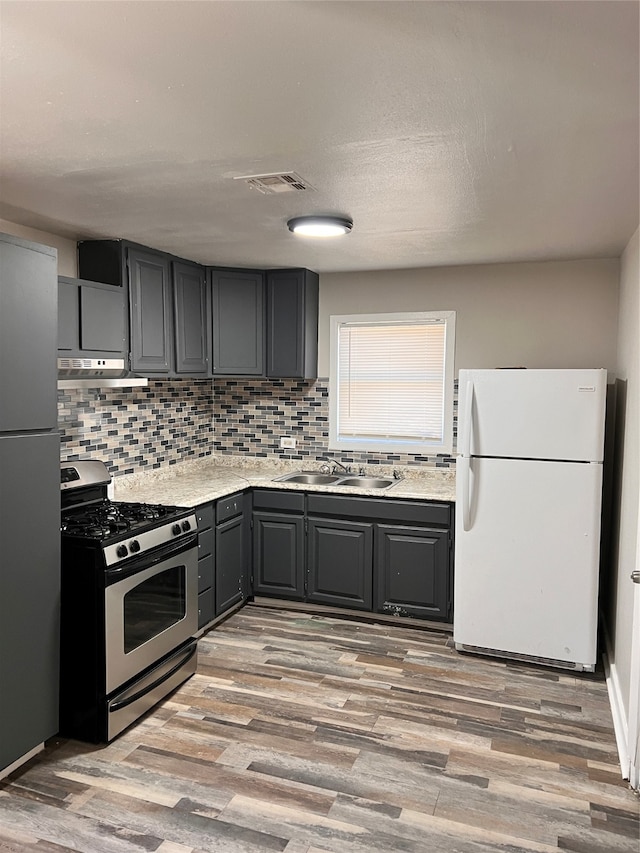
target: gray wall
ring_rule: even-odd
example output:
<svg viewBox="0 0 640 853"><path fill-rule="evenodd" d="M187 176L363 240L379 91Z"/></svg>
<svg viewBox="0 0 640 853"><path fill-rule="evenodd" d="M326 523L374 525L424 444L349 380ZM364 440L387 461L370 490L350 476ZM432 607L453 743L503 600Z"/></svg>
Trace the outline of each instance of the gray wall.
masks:
<svg viewBox="0 0 640 853"><path fill-rule="evenodd" d="M524 366L542 368L602 367L615 371L618 312L619 261L615 259L544 262L352 273L323 274L320 279L319 376L329 376L329 316L333 314L407 311L456 310L456 368L490 368L498 366Z"/></svg>
<svg viewBox="0 0 640 853"><path fill-rule="evenodd" d="M13 223L6 220L0 219L0 231L9 234L56 248L58 252L58 274L73 277L77 277L77 256L76 241L35 229Z"/></svg>

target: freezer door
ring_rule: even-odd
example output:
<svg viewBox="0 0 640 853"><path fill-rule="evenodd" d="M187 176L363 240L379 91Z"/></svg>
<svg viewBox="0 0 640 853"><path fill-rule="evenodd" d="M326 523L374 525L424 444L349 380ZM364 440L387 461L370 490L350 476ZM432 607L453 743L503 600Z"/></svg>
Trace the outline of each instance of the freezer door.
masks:
<svg viewBox="0 0 640 853"><path fill-rule="evenodd" d="M457 494L456 525L454 616L454 642L460 644L592 667L596 660L596 642L602 465L522 460L470 459L470 496L466 531L463 522L465 495Z"/></svg>
<svg viewBox="0 0 640 853"><path fill-rule="evenodd" d="M603 457L607 370L515 370L461 370L459 374L459 452L464 455L563 460L602 461Z"/></svg>

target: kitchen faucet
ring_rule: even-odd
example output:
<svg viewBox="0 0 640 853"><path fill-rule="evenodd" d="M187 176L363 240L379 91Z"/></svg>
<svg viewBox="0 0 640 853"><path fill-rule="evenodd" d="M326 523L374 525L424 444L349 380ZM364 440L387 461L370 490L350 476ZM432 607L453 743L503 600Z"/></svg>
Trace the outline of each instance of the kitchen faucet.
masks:
<svg viewBox="0 0 640 853"><path fill-rule="evenodd" d="M334 460L333 469L332 467L332 472L335 473L338 468L338 466L342 468L346 473L351 473L351 467L346 465L338 460Z"/></svg>

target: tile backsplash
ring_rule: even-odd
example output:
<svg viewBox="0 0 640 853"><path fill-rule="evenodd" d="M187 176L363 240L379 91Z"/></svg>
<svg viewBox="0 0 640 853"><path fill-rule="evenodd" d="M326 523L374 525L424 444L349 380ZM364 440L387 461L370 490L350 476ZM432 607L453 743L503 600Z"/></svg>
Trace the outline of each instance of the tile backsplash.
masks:
<svg viewBox="0 0 640 853"><path fill-rule="evenodd" d="M270 456L312 463L338 458L353 465L420 465L448 467L456 463L451 456L426 456L411 454L351 453L329 450L329 419L328 380L231 380L216 380L214 393L215 425L215 454L234 454L263 457ZM296 437L296 447L293 451L280 448L280 437L284 435Z"/></svg>
<svg viewBox="0 0 640 853"><path fill-rule="evenodd" d="M97 458L104 460L113 475L125 475L145 467L156 468L203 456L214 455L300 460L301 466L312 465L336 458L356 466L386 465L401 466L453 467L456 461L450 456L426 456L411 454L342 453L328 450L328 380L253 380L239 379L149 381L148 387L73 389L58 390L58 409L62 460ZM286 450L280 447L280 436L296 437L296 449ZM457 393L454 405L454 443L457 406Z"/></svg>
<svg viewBox="0 0 640 853"><path fill-rule="evenodd" d="M213 388L210 380L150 381L147 387L116 388L64 389L58 391L58 422L61 435L61 460L72 460L94 458L103 460L113 475L131 474L143 467L155 468L210 454L213 449Z"/></svg>

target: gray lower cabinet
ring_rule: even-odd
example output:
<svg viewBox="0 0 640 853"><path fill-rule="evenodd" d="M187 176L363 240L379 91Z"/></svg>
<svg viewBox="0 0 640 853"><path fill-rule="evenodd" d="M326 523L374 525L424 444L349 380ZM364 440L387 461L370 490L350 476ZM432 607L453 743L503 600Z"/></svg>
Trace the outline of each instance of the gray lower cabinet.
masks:
<svg viewBox="0 0 640 853"><path fill-rule="evenodd" d="M215 613L215 558L214 547L215 541L214 522L214 507L212 503L208 503L196 507L198 530L198 628L202 628L214 619Z"/></svg>
<svg viewBox="0 0 640 853"><path fill-rule="evenodd" d="M251 271L211 269L213 375L264 375L264 343L265 339L264 294L264 274L260 271Z"/></svg>
<svg viewBox="0 0 640 853"><path fill-rule="evenodd" d="M255 594L314 602L356 609L441 621L452 621L453 515L451 503L384 499L295 491L256 489L253 494L253 590Z"/></svg>
<svg viewBox="0 0 640 853"><path fill-rule="evenodd" d="M450 538L449 531L390 525L375 525L375 556L374 575L375 579L374 608L377 612L385 612L397 615L439 620L450 619L450 591L449 580Z"/></svg>
<svg viewBox="0 0 640 853"><path fill-rule="evenodd" d="M304 554L305 531L304 530L304 517L283 513L253 511L253 593L260 595L270 595L288 599L303 600L305 595L304 570L305 565Z"/></svg>
<svg viewBox="0 0 640 853"><path fill-rule="evenodd" d="M373 525L368 523L309 517L308 524L307 600L365 610L372 610L372 577Z"/></svg>
<svg viewBox="0 0 640 853"><path fill-rule="evenodd" d="M246 541L247 531L244 512L245 495L239 493L216 502L216 528L215 543L216 559L215 582L216 616L221 614L247 597L246 556Z"/></svg>

